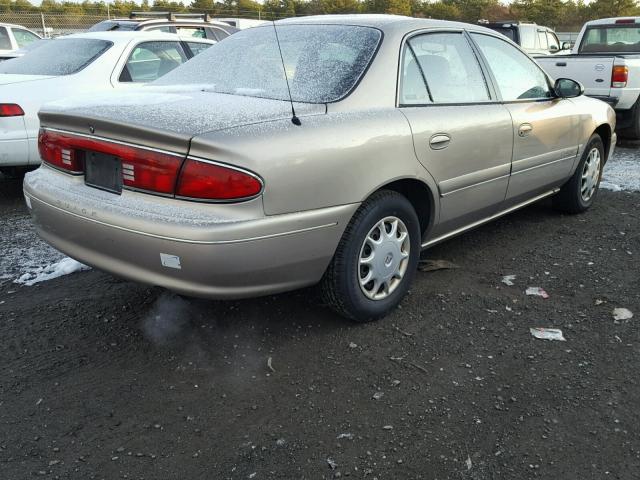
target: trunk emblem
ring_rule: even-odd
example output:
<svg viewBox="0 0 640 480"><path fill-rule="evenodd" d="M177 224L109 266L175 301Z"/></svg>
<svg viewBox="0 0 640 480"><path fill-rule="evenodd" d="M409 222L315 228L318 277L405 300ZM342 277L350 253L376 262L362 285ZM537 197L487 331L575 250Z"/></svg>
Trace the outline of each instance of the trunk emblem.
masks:
<svg viewBox="0 0 640 480"><path fill-rule="evenodd" d="M95 133L95 129L94 126L90 125L89 126L89 130L91 134Z"/></svg>

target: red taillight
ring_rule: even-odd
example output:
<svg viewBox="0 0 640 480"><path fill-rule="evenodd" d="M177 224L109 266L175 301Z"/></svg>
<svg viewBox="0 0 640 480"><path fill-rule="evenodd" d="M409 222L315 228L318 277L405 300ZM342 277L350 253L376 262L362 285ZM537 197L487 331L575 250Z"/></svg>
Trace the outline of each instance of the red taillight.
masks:
<svg viewBox="0 0 640 480"><path fill-rule="evenodd" d="M618 88L622 88L626 87L628 79L628 68L625 66L614 66L612 72L611 87Z"/></svg>
<svg viewBox="0 0 640 480"><path fill-rule="evenodd" d="M224 201L245 199L258 195L262 189L262 183L258 178L246 172L216 164L191 159L187 159L182 169L176 190L177 196L208 200L219 200Z"/></svg>
<svg viewBox="0 0 640 480"><path fill-rule="evenodd" d="M184 155L162 152L101 139L73 135L49 130L40 129L38 143L40 155L43 161L56 167L77 174L82 174L84 170L85 151L96 152L120 158L122 167L122 183L124 187L169 195L196 199L220 201L241 200L257 196L262 190L262 181L251 173L238 169L210 162L191 159L184 160Z"/></svg>
<svg viewBox="0 0 640 480"><path fill-rule="evenodd" d="M24 116L24 111L19 105L15 104L0 104L0 117Z"/></svg>
<svg viewBox="0 0 640 480"><path fill-rule="evenodd" d="M72 137L58 133L52 132L45 130L40 130L38 140L38 147L41 159L45 162L62 169L75 173L82 173L83 169L83 152L77 152L74 148L71 141Z"/></svg>

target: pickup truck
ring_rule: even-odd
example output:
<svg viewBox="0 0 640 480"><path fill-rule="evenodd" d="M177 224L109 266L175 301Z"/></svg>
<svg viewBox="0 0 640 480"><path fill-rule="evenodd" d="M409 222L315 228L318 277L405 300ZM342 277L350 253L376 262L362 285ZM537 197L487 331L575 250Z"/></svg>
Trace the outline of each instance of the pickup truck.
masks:
<svg viewBox="0 0 640 480"><path fill-rule="evenodd" d="M502 34L517 44L526 52L531 55L542 54L555 54L566 48L564 44L561 44L555 32L550 28L533 23L509 21L490 22L485 20L479 20L478 24L496 31Z"/></svg>
<svg viewBox="0 0 640 480"><path fill-rule="evenodd" d="M568 78L578 81L584 86L586 95L602 100L611 105L616 111L618 134L628 138L640 139L640 17L625 17L601 19L585 23L570 54L566 55L542 56L533 57L553 79Z"/></svg>

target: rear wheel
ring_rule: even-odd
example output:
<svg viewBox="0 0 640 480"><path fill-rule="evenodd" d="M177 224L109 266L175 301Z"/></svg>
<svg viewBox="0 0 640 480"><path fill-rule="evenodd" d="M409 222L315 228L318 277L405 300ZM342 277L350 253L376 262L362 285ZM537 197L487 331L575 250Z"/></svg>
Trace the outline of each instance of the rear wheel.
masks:
<svg viewBox="0 0 640 480"><path fill-rule="evenodd" d="M558 194L553 198L553 204L555 208L568 213L580 213L586 211L594 202L599 186L605 159L604 146L602 141L599 135L594 134L589 140L579 164L570 180L563 186Z"/></svg>
<svg viewBox="0 0 640 480"><path fill-rule="evenodd" d="M345 231L334 256L321 282L322 295L325 302L338 313L355 321L364 322L380 318L398 305L408 290L414 276L421 249L419 221L413 206L405 197L394 191L383 190L374 194L362 204L351 220Z"/></svg>
<svg viewBox="0 0 640 480"><path fill-rule="evenodd" d="M627 139L635 140L640 139L640 98L632 108L630 113L631 119L630 126L620 129L620 136Z"/></svg>

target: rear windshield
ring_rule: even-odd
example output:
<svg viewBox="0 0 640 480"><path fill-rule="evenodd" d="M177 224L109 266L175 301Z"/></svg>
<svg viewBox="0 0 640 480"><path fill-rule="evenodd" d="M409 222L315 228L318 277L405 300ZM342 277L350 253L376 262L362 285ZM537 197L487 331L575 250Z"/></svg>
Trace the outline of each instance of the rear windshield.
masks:
<svg viewBox="0 0 640 480"><path fill-rule="evenodd" d="M105 20L94 25L88 30L89 32L96 31L134 31L140 22L134 21L117 21Z"/></svg>
<svg viewBox="0 0 640 480"><path fill-rule="evenodd" d="M517 39L515 33L515 29L511 27L488 27L495 31L505 36L511 40L517 43Z"/></svg>
<svg viewBox="0 0 640 480"><path fill-rule="evenodd" d="M0 73L5 74L48 75L67 75L75 73L83 69L106 51L113 43L99 39L78 38L66 38L46 41L23 56L0 63Z"/></svg>
<svg viewBox="0 0 640 480"><path fill-rule="evenodd" d="M298 102L321 103L336 101L347 95L357 83L374 56L381 38L381 32L375 28L344 25L278 25L277 31L293 100ZM234 34L155 82L156 85L201 84L216 92L282 100L288 100L287 85L273 25L246 29Z"/></svg>
<svg viewBox="0 0 640 480"><path fill-rule="evenodd" d="M636 53L640 53L640 28L633 24L629 26L622 25L618 26L594 27L588 28L585 33L580 48L580 53L623 53L627 52Z"/></svg>

